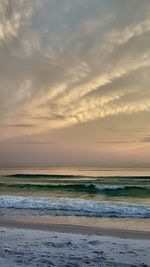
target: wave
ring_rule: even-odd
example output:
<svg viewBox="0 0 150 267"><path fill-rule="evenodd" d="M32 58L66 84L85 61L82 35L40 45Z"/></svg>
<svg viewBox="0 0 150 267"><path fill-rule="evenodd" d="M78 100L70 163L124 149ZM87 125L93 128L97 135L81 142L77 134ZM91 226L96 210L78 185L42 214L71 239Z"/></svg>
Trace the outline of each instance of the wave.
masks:
<svg viewBox="0 0 150 267"><path fill-rule="evenodd" d="M62 191L77 192L81 192L89 194L102 194L111 197L116 196L114 197L121 196L136 197L140 197L149 198L150 196L150 188L148 187L135 186L125 185L105 185L77 183L71 184L32 184L34 183L26 184L13 184L1 183L0 185L0 189L13 190L34 191L39 191L37 190L46 191Z"/></svg>
<svg viewBox="0 0 150 267"><path fill-rule="evenodd" d="M16 173L18 174L13 174L7 175L4 177L21 178L26 178L24 179L30 178L28 179L33 178L59 178L57 179L66 178L89 178L93 179L93 178L97 179L106 178L104 179L110 178L114 179L115 178L122 179L120 178L125 179L146 179L150 180L150 176L92 176L80 175L76 175L60 174L32 174Z"/></svg>
<svg viewBox="0 0 150 267"><path fill-rule="evenodd" d="M118 189L122 189L126 187L127 186L117 185L100 185L92 184L76 183L70 184L72 183L58 184L41 184L35 183L37 184L32 183L28 184L20 183L22 184L16 183L11 184L7 183L0 183L0 187L15 188L21 189L19 188L26 189L34 188L37 189L52 189L72 189L76 191L76 190L86 191L86 190L89 191L91 190L98 191L110 189L114 190Z"/></svg>
<svg viewBox="0 0 150 267"><path fill-rule="evenodd" d="M38 178L36 179L41 178L59 178L57 179L61 178L59 179L64 178L80 178L78 179L83 178L87 176L74 175L70 175L64 174L66 175L54 174L12 174L10 175L6 175L5 177L19 178L23 178L27 179L27 178L31 179L32 177L32 179L36 178L34 179Z"/></svg>
<svg viewBox="0 0 150 267"><path fill-rule="evenodd" d="M2 195L0 198L0 214L3 215L34 215L54 215L73 216L106 217L123 218L127 217L134 218L150 218L150 205L133 204L129 203L104 201L93 201L80 199L64 198L45 198L31 197L15 196L9 195L11 196Z"/></svg>

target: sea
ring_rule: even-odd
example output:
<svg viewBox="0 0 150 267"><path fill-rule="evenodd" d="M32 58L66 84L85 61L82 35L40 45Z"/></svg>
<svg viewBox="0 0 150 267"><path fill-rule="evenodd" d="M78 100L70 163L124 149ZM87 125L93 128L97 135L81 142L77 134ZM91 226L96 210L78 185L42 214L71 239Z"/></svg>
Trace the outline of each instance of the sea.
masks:
<svg viewBox="0 0 150 267"><path fill-rule="evenodd" d="M107 169L103 168L61 168L56 167L50 168L46 167L42 168L0 168L0 216L27 215L50 216L81 216L103 218L150 218L150 169L141 168L119 169L111 168Z"/></svg>

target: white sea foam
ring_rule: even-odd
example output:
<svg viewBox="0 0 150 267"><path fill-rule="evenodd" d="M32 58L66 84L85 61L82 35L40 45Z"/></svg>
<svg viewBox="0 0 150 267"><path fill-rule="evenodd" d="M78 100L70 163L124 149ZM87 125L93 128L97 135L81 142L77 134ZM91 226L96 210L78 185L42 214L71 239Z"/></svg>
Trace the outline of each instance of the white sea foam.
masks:
<svg viewBox="0 0 150 267"><path fill-rule="evenodd" d="M119 189L123 189L129 186L127 185L95 185L96 190L104 190L109 189L114 190Z"/></svg>
<svg viewBox="0 0 150 267"><path fill-rule="evenodd" d="M150 218L150 205L138 204L129 203L125 202L109 201L100 201L79 199L67 198L53 198L35 197L4 195L0 196L0 212L2 215L9 214L21 214L30 215L34 214L41 215L67 215L82 216L105 217L118 217L146 218Z"/></svg>

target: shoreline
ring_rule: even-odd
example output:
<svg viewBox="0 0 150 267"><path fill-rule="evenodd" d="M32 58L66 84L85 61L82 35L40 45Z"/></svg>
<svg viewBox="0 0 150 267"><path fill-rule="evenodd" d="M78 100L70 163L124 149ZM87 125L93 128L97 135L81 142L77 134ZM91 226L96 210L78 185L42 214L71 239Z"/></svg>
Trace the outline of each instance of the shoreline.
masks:
<svg viewBox="0 0 150 267"><path fill-rule="evenodd" d="M104 225L100 227L96 226L91 226L78 224L68 223L57 223L52 220L51 220L44 222L44 220L39 220L38 222L34 220L33 221L31 217L30 218L21 216L15 217L12 220L12 215L11 218L0 218L0 227L12 228L21 229L36 230L52 232L64 233L89 235L104 236L120 238L126 239L145 240L150 240L150 231L132 230L126 229L122 229L112 228L114 227L109 228ZM54 219L57 220L57 217Z"/></svg>

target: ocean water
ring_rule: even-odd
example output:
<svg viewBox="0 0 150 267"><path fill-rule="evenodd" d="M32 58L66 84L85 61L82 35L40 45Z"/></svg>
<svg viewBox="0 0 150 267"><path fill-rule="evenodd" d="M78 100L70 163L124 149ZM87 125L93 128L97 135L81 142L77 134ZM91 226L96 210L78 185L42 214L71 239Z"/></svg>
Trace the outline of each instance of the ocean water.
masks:
<svg viewBox="0 0 150 267"><path fill-rule="evenodd" d="M0 216L11 215L47 215L78 216L116 218L150 218L150 169L110 169L88 168L20 168L14 169L8 168L9 169L0 169Z"/></svg>

